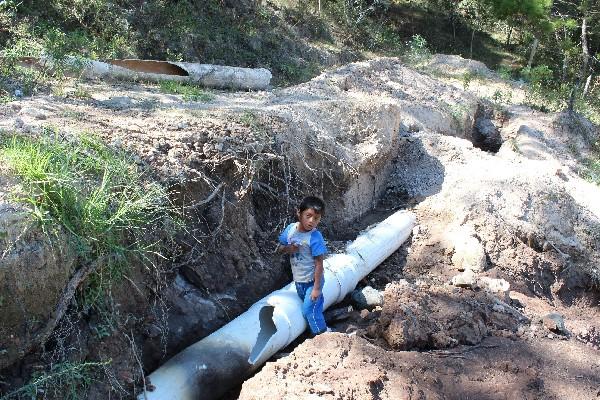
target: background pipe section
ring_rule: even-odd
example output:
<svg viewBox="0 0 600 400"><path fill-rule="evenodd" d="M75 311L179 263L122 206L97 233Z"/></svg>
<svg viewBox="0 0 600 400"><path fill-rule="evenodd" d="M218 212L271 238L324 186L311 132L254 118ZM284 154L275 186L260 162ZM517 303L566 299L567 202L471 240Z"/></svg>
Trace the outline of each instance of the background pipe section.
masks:
<svg viewBox="0 0 600 400"><path fill-rule="evenodd" d="M233 386L239 384L278 351L288 345L308 327L301 311L301 302L296 293L295 287L293 283L268 295L253 305L244 313L209 336L183 350L147 377L146 384L152 384L153 390L138 395L138 400L206 400L217 399ZM357 283L397 249L409 236L415 223L414 213L399 211L359 235L357 239L347 246L345 253L332 255L325 260L325 284L323 290L325 308L340 301L355 288Z"/></svg>
<svg viewBox="0 0 600 400"><path fill-rule="evenodd" d="M246 68L195 63L129 59L100 61L71 57L67 57L63 62L76 71L78 75L88 78L115 78L129 80L142 80L156 82L167 80L195 83L207 87L225 89L261 90L268 88L272 75L270 71L264 68ZM30 58L21 59L22 64L30 66L54 68L55 62L51 57L43 57L38 59Z"/></svg>

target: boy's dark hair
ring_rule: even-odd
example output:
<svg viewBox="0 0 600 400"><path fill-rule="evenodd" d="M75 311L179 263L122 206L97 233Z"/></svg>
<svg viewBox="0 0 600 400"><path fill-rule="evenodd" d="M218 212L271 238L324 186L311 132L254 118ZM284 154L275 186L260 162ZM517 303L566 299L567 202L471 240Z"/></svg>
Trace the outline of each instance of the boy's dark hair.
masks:
<svg viewBox="0 0 600 400"><path fill-rule="evenodd" d="M312 209L319 214L323 216L325 209L325 204L323 200L317 197L313 196L309 196L304 198L298 207L298 211L302 212L308 209Z"/></svg>

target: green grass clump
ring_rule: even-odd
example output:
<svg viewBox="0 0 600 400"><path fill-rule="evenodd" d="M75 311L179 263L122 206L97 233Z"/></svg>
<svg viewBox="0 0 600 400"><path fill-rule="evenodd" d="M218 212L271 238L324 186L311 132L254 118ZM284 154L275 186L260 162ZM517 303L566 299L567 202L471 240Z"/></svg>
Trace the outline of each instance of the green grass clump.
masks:
<svg viewBox="0 0 600 400"><path fill-rule="evenodd" d="M67 400L74 400L81 399L81 393L87 389L103 367L111 363L111 360L102 362L91 362L81 363L67 362L55 364L50 367L48 371L41 371L34 374L28 383L20 388L1 397L0 400L19 399L56 398L61 398Z"/></svg>
<svg viewBox="0 0 600 400"><path fill-rule="evenodd" d="M165 93L182 95L185 102L186 101L193 101L206 102L210 101L214 99L214 95L211 93L206 91L201 88L196 86L175 81L161 81L159 85L161 92Z"/></svg>
<svg viewBox="0 0 600 400"><path fill-rule="evenodd" d="M128 260L135 256L145 257L150 251L156 251L146 229L158 230L171 217L168 195L165 189L156 183L149 182L134 161L123 153L105 146L97 137L86 135L69 140L56 136L46 135L39 138L0 134L0 161L22 180L23 193L19 199L28 204L32 212L47 231L58 224L72 235L79 258L80 265L95 262L98 266L89 278L83 295L85 307L94 307L103 299L102 294L125 273Z"/></svg>
<svg viewBox="0 0 600 400"><path fill-rule="evenodd" d="M596 157L598 158L592 159L588 159L585 163L585 168L583 174L584 178L600 186L600 156Z"/></svg>

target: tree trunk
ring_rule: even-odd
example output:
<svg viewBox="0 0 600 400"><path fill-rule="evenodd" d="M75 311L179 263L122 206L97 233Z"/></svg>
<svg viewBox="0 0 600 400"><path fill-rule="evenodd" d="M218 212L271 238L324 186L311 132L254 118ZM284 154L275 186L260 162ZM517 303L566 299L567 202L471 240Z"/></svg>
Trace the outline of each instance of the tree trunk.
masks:
<svg viewBox="0 0 600 400"><path fill-rule="evenodd" d="M511 26L510 25L509 30L507 37L506 43L506 47L510 46L510 42L513 30L513 27Z"/></svg>
<svg viewBox="0 0 600 400"><path fill-rule="evenodd" d="M468 58L472 59L473 57L473 45L475 33L475 28L473 28L471 37L470 48L470 57Z"/></svg>
<svg viewBox="0 0 600 400"><path fill-rule="evenodd" d="M576 94L586 73L588 68L589 58L589 53L587 39L587 18L584 16L582 20L581 36L582 50L582 65L577 78L576 82L571 91L568 107L569 114L574 111L574 103Z"/></svg>
<svg viewBox="0 0 600 400"><path fill-rule="evenodd" d="M455 42L456 38L456 19L453 15L451 18L452 27L453 31L453 39Z"/></svg>
<svg viewBox="0 0 600 400"><path fill-rule="evenodd" d="M539 42L539 38L535 37L532 46L532 48L528 62L527 67L529 69L531 68L535 54L536 53Z"/></svg>
<svg viewBox="0 0 600 400"><path fill-rule="evenodd" d="M586 80L586 82L583 90L582 97L585 98L585 97L589 91L590 85L592 78L593 74L590 74Z"/></svg>

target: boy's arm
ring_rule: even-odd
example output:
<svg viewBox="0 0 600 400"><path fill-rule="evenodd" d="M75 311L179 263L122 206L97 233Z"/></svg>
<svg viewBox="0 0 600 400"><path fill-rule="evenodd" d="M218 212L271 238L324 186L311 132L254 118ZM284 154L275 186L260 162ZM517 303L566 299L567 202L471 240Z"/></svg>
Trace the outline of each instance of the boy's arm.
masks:
<svg viewBox="0 0 600 400"><path fill-rule="evenodd" d="M311 294L311 300L315 302L321 294L321 285L323 277L324 272L323 263L324 255L319 255L321 256L314 257L315 263L314 283L313 288Z"/></svg>
<svg viewBox="0 0 600 400"><path fill-rule="evenodd" d="M279 236L279 242L276 250L278 253L293 254L298 252L298 246L295 244L288 244L288 234L290 229L292 229L293 224L289 224L286 228Z"/></svg>
<svg viewBox="0 0 600 400"><path fill-rule="evenodd" d="M279 244L277 248L277 252L287 254L293 254L299 251L299 246L296 244L285 245Z"/></svg>

